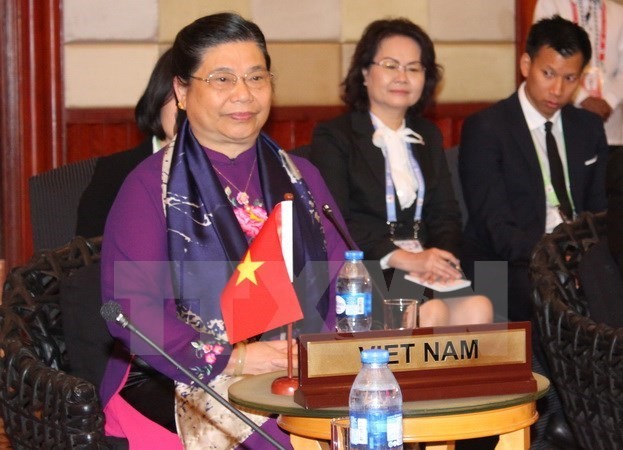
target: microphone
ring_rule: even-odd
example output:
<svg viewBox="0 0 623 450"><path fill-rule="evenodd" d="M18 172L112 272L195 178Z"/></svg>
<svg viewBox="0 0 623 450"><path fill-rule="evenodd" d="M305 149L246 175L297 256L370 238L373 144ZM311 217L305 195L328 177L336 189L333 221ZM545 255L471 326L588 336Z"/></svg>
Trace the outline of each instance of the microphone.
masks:
<svg viewBox="0 0 623 450"><path fill-rule="evenodd" d="M324 204L322 207L323 212L325 215L334 226L346 244L350 251L359 249L350 236L337 221L333 213L332 208L328 204Z"/></svg>
<svg viewBox="0 0 623 450"><path fill-rule="evenodd" d="M124 328L126 328L139 337L164 357L189 378L203 389L212 397L260 435L276 448L280 450L286 449L256 424L210 387L204 383L174 359L154 342L132 324L123 312L119 303L112 301L108 301L102 305L100 312L101 316L108 322L114 322Z"/></svg>

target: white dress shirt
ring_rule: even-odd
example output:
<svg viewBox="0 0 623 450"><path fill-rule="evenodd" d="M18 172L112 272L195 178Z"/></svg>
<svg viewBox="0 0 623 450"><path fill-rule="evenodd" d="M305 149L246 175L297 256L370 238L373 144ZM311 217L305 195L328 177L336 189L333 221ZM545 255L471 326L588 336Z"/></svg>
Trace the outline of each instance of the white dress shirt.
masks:
<svg viewBox="0 0 623 450"><path fill-rule="evenodd" d="M558 202L551 183L545 136L545 123L548 121L552 122L552 133L556 141L565 176L565 184L568 195L573 207L573 201L570 192L570 184L562 120L559 110L552 117L548 119L542 116L534 107L527 98L525 91L525 82L518 88L518 96L522 110L533 140L542 173L546 197L546 221L545 232L550 233L556 225L560 224L562 221L558 208Z"/></svg>

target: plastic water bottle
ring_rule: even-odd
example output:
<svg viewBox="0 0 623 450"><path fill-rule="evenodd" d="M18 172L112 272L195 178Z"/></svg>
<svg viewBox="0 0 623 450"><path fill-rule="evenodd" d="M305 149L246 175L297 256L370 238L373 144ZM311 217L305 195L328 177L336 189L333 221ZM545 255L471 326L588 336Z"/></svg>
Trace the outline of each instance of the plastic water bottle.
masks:
<svg viewBox="0 0 623 450"><path fill-rule="evenodd" d="M339 272L336 283L336 310L337 320L336 325L337 331L344 332L353 332L366 331L370 330L372 322L372 287L368 271L362 262L363 258L363 252L350 250L345 252L345 261Z"/></svg>
<svg viewBox="0 0 623 450"><path fill-rule="evenodd" d="M377 450L403 450L402 405L402 394L398 383L388 366L389 354L387 350L377 349L370 349L361 351L362 368L351 387L349 402L350 428L350 450L372 449Z"/></svg>

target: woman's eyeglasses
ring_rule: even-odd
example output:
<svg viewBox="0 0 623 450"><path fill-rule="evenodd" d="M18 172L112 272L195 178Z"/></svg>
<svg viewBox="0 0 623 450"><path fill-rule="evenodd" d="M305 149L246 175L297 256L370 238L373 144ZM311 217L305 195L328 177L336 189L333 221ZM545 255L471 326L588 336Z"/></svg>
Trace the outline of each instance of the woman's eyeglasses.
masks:
<svg viewBox="0 0 623 450"><path fill-rule="evenodd" d="M421 62L417 61L402 65L397 61L391 58L386 58L376 62L370 63L380 67L384 69L389 73L396 74L400 70L404 71L408 75L416 75L425 72L425 68Z"/></svg>
<svg viewBox="0 0 623 450"><path fill-rule="evenodd" d="M259 90L269 86L274 77L274 74L264 69L258 69L240 76L230 72L224 71L218 71L210 73L207 78L203 78L191 75L190 78L202 81L206 83L215 89L220 91L233 90L233 89L241 78L249 89Z"/></svg>

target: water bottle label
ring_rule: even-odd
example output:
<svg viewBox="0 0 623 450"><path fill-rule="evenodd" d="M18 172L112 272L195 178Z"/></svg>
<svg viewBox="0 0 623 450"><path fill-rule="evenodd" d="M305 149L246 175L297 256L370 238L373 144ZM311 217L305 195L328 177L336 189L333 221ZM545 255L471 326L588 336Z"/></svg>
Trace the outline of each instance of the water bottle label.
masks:
<svg viewBox="0 0 623 450"><path fill-rule="evenodd" d="M403 441L402 436L402 413L391 413L381 410L371 410L366 413L351 413L350 418L350 439L351 447L356 448L377 449L398 448L402 448Z"/></svg>
<svg viewBox="0 0 623 450"><path fill-rule="evenodd" d="M395 414L387 417L387 441L388 447L397 447L402 445L403 441L402 414Z"/></svg>
<svg viewBox="0 0 623 450"><path fill-rule="evenodd" d="M358 293L356 294L345 293L336 295L336 314L340 315L344 314L347 316L364 315L370 315L372 311L372 298L371 293Z"/></svg>
<svg viewBox="0 0 623 450"><path fill-rule="evenodd" d="M351 447L356 448L357 445L367 446L368 442L368 426L366 417L361 415L351 415L350 418L350 431L349 429Z"/></svg>

